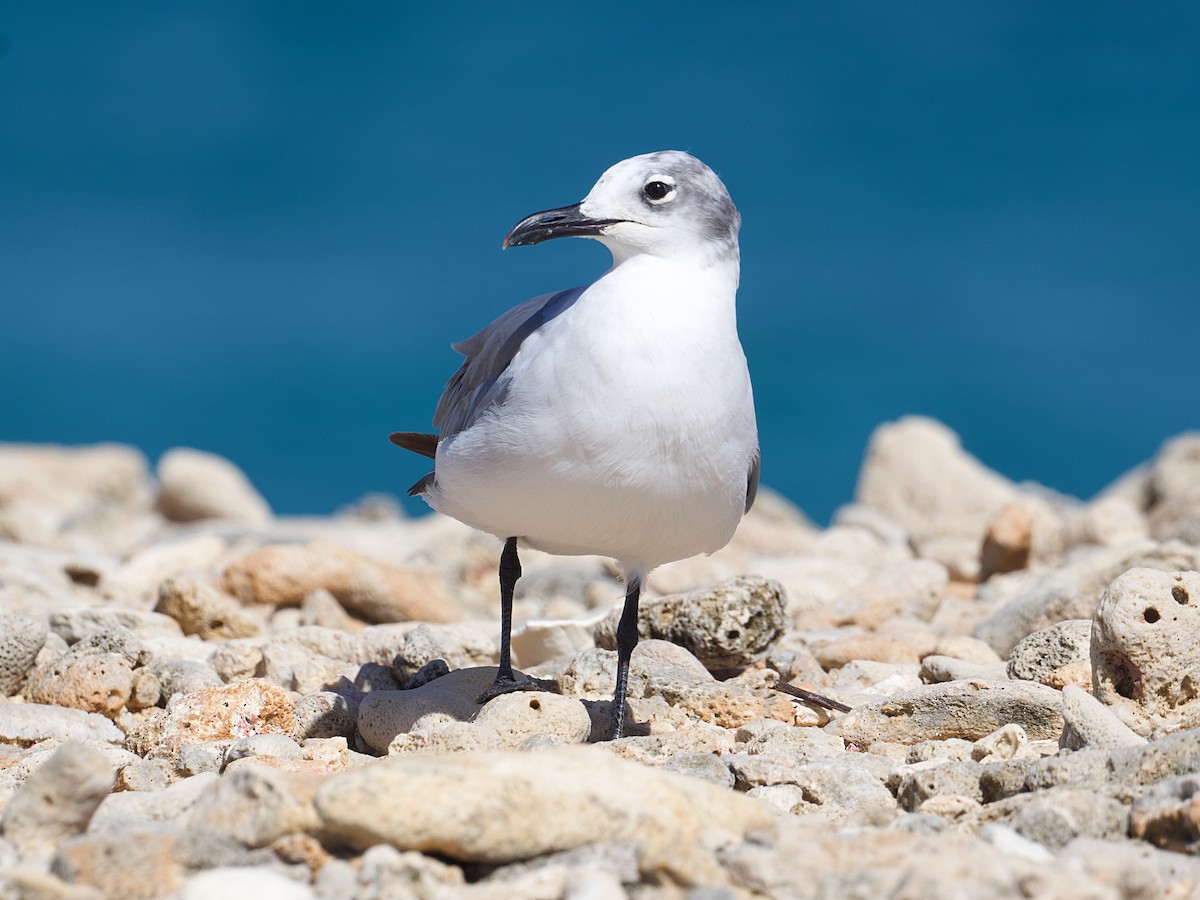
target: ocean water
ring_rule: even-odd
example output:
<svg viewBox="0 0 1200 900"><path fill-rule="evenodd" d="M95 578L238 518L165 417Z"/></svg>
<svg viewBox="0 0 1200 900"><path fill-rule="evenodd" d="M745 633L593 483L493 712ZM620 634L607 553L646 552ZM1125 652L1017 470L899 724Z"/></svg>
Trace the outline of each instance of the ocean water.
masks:
<svg viewBox="0 0 1200 900"><path fill-rule="evenodd" d="M822 521L851 496L866 440L877 423L913 412L937 417L960 433L968 449L1005 474L1087 497L1181 430L1200 427L1200 8L1194 4L877 2L832 3L527 4L64 3L0 5L0 441L132 442L152 457L177 444L206 448L237 461L280 513L328 512L370 491L401 493L425 468L385 441L389 430L423 428L458 358L448 347L526 296L590 281L607 266L607 253L592 241L560 241L501 254L500 239L526 213L578 200L611 162L651 149L687 148L719 171L744 215L740 329L756 386L765 481Z"/></svg>

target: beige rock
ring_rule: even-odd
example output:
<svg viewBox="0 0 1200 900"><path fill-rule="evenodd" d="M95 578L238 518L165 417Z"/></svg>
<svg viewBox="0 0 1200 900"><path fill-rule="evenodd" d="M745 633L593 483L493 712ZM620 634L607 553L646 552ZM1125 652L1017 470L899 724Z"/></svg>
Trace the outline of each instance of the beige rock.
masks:
<svg viewBox="0 0 1200 900"><path fill-rule="evenodd" d="M638 630L640 639L667 640L685 647L711 669L732 668L747 665L768 649L782 634L786 625L786 598L781 585L758 576L739 576L716 585L643 603L639 609ZM598 646L611 650L616 650L616 631L621 611L616 609L596 627L595 638Z"/></svg>
<svg viewBox="0 0 1200 900"><path fill-rule="evenodd" d="M359 849L386 842L399 849L438 853L454 859L499 863L521 860L596 843L635 841L640 846L639 866L644 876L663 875L685 884L722 884L728 879L703 850L706 830L716 828L734 837L772 829L773 814L762 804L704 782L620 760L600 748L563 748L530 753L496 752L437 757L424 755L408 756L331 778L316 794L316 805L324 829Z"/></svg>
<svg viewBox="0 0 1200 900"><path fill-rule="evenodd" d="M253 525L263 525L272 519L269 506L238 467L228 460L214 454L188 448L175 448L163 454L156 469L160 484L157 502L159 511L168 519L178 522L190 522L205 519L227 519Z"/></svg>
<svg viewBox="0 0 1200 900"><path fill-rule="evenodd" d="M11 744L26 747L45 741L94 741L111 744L119 744L125 739L121 730L106 717L77 709L32 703L0 703L0 744Z"/></svg>
<svg viewBox="0 0 1200 900"><path fill-rule="evenodd" d="M1032 739L1057 738L1063 727L1061 694L1047 687L1029 682L956 681L924 686L892 696L884 700L859 706L828 727L850 742L864 747L881 740L909 744L924 740L942 740L955 737L975 741L1009 723L1018 723Z"/></svg>
<svg viewBox="0 0 1200 900"><path fill-rule="evenodd" d="M592 730L592 722L587 710L580 701L552 693L537 691L503 694L489 701L479 710L474 719L475 724L492 729L500 736L503 748L514 748L533 735L546 735L564 744L576 744L586 742Z"/></svg>
<svg viewBox="0 0 1200 900"><path fill-rule="evenodd" d="M92 815L113 786L116 770L103 753L80 744L63 744L40 768L33 772L9 802L0 821L0 828L5 838L17 846L25 857L48 857L61 841L85 831Z"/></svg>
<svg viewBox="0 0 1200 900"><path fill-rule="evenodd" d="M981 552L980 579L985 580L994 574L1013 571L1031 566L1050 565L1060 559L1066 546L1064 521L1050 503L1040 497L1026 494L1020 496L1002 508L989 525L985 535Z"/></svg>
<svg viewBox="0 0 1200 900"><path fill-rule="evenodd" d="M1171 573L1147 568L1132 568L1113 581L1103 595L1095 615L1091 639L1091 659L1093 674L1093 693L1097 699L1109 706L1125 724L1141 735L1200 724L1200 573L1189 571Z"/></svg>
<svg viewBox="0 0 1200 900"><path fill-rule="evenodd" d="M123 709L130 698L133 686L132 668L124 657L115 653L100 653L77 656L68 652L51 665L36 668L24 690L26 695L32 702L85 710L114 718Z"/></svg>
<svg viewBox="0 0 1200 900"><path fill-rule="evenodd" d="M812 647L813 654L826 670L840 668L854 660L870 660L891 663L918 663L918 657L911 645L900 639L883 635L848 635L815 643Z"/></svg>
<svg viewBox="0 0 1200 900"><path fill-rule="evenodd" d="M955 434L939 422L920 417L909 417L878 427L870 440L856 490L856 501L882 511L908 530L921 556L943 562L955 576L974 578L979 572L978 552L987 526L1002 507L1018 495L1014 485L965 452Z"/></svg>
<svg viewBox="0 0 1200 900"><path fill-rule="evenodd" d="M196 742L235 739L257 734L274 733L296 736L297 728L292 709L292 702L282 688L264 679L252 679L221 687L215 687L176 696L162 714L149 719L127 738L127 747L140 755L157 754L175 754L182 747Z"/></svg>
<svg viewBox="0 0 1200 900"><path fill-rule="evenodd" d="M449 721L433 725L418 731L397 734L389 744L387 752L389 756L425 752L442 754L475 751L500 750L502 745L501 737L494 729L472 722Z"/></svg>
<svg viewBox="0 0 1200 900"><path fill-rule="evenodd" d="M48 630L43 618L27 615L0 611L0 695L8 696L15 692L24 680L46 640Z"/></svg>
<svg viewBox="0 0 1200 900"><path fill-rule="evenodd" d="M186 827L225 833L246 847L265 847L280 837L294 832L315 830L318 822L311 798L325 778L316 774L300 774L281 772L263 764L264 759L253 759L231 768L198 797L187 816Z"/></svg>
<svg viewBox="0 0 1200 900"><path fill-rule="evenodd" d="M370 621L383 622L414 620L429 622L447 622L459 617L458 610L439 579L430 570L404 569L378 562L355 551L330 543L314 542L309 544L270 546L236 560L225 570L222 588L245 602L285 606L299 605L307 594L321 588L326 589L351 612Z"/></svg>
<svg viewBox="0 0 1200 900"><path fill-rule="evenodd" d="M381 752L386 750L396 735L452 721L466 721L473 718L479 709L476 698L493 683L498 670L494 667L481 667L454 671L420 687L405 691L381 691L368 693L363 699L358 712L357 726L360 734L369 747Z"/></svg>
<svg viewBox="0 0 1200 900"><path fill-rule="evenodd" d="M155 611L169 616L177 621L185 635L196 635L205 640L223 640L256 636L264 630L263 620L244 608L230 596L203 582L184 577L168 578L160 585Z"/></svg>

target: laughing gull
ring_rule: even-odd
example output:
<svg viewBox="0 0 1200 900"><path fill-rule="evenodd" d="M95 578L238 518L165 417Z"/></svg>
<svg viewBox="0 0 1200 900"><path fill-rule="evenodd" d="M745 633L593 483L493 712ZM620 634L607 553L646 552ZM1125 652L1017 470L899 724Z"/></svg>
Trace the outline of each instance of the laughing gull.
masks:
<svg viewBox="0 0 1200 900"><path fill-rule="evenodd" d="M736 328L735 296L739 281L738 214L723 183L709 167L684 151L663 151L626 159L607 170L583 200L575 205L536 213L520 221L503 240L505 249L567 236L596 238L610 250L614 265L592 284L537 297L510 309L477 334L452 346L467 358L445 388L432 421L439 434L395 433L391 442L435 460L434 470L410 488L433 508L504 541L499 568L502 615L500 664L496 681L484 698L537 685L514 676L509 653L513 594L520 572L518 544L561 555L594 554L617 560L627 592L617 631L618 662L609 738L623 736L629 658L638 640L638 601L648 573L658 565L722 549L753 502L759 479L759 452L751 383Z"/></svg>

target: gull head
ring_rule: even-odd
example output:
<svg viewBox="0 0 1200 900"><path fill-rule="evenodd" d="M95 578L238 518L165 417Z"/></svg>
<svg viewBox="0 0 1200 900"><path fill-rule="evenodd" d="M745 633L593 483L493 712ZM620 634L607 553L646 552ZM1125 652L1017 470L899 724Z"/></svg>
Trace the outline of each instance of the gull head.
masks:
<svg viewBox="0 0 1200 900"><path fill-rule="evenodd" d="M520 221L505 238L504 247L530 245L558 237L575 236L596 238L608 247L617 263L641 253L667 257L692 257L704 262L737 262L740 217L723 183L707 165L683 151L659 151L620 161L605 172L582 201L574 205L536 213Z"/></svg>

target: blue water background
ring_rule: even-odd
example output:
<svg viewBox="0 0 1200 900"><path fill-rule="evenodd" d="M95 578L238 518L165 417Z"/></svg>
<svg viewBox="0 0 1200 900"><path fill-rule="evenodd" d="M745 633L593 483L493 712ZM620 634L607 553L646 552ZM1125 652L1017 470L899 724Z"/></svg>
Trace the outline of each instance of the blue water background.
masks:
<svg viewBox="0 0 1200 900"><path fill-rule="evenodd" d="M210 449L238 462L279 512L328 512L369 491L402 492L426 467L385 442L389 430L424 428L457 358L448 347L524 297L592 280L608 263L597 243L566 240L501 254L503 234L526 213L578 200L611 162L662 147L690 149L720 172L744 216L740 329L755 381L766 482L822 521L851 496L867 435L880 422L914 411L938 417L961 434L967 448L1004 473L1086 497L1154 452L1165 437L1200 424L1200 6L1194 3L840 2L720 3L14 3L0 9L0 440L61 442L130 441L152 457L177 444Z"/></svg>

